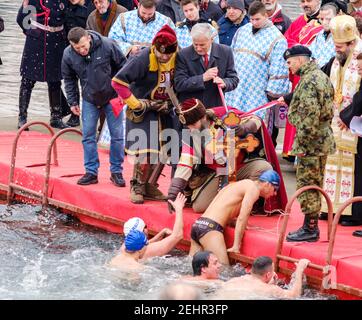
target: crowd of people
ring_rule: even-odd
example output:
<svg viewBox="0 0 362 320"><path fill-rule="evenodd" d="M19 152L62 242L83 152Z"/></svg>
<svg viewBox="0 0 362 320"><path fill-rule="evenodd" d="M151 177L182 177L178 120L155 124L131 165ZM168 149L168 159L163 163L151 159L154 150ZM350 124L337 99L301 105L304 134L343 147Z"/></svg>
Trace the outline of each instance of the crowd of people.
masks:
<svg viewBox="0 0 362 320"><path fill-rule="evenodd" d="M110 133L110 179L115 186L124 187L123 166L125 151L133 160L133 174L130 183L130 201L141 205L145 199L168 201L170 212L176 211L174 230L163 233L168 236L152 243L148 241L144 221L139 221L126 235L120 254L111 261L112 266L139 267L139 262L148 257L165 254L183 238L182 208L186 203L201 215L192 226L190 254L197 258L198 252L210 252L203 258L229 265L228 252L239 252L248 217L252 212L279 213L285 208L287 196L275 149L280 128L285 127L283 154L285 158L296 163L297 189L314 184L324 189L331 198L335 212L349 198L362 195L362 139L349 130L353 117L362 116L361 86L362 66L362 0L300 0L300 6L304 13L293 22L286 16L277 0L221 0L218 4L208 0L47 0L24 0L16 19L26 37L20 71L22 77L19 96L19 128L27 122L27 112L33 87L37 81L48 82L50 126L61 129L82 124L85 174L79 179L78 185L98 184L98 168L97 135L106 122ZM288 234L287 241L319 241L318 219L326 219L326 205L317 191L309 190L298 197L305 218L302 227ZM264 257L256 261L248 279L237 279L225 284L224 290L246 285L266 292L273 261ZM340 223L345 226L362 226L362 203L354 203L342 216ZM172 165L172 176L167 196L159 190L157 181L166 163ZM234 244L227 249L222 231L233 220L235 224ZM274 288L268 291L277 297L294 297L300 294L300 280L290 292L281 292ZM302 259L297 269L300 278L308 262ZM194 274L201 278L201 267ZM70 114L69 120L65 124L62 119ZM354 236L362 236L362 231L355 231ZM65 92L60 88L63 79Z"/></svg>

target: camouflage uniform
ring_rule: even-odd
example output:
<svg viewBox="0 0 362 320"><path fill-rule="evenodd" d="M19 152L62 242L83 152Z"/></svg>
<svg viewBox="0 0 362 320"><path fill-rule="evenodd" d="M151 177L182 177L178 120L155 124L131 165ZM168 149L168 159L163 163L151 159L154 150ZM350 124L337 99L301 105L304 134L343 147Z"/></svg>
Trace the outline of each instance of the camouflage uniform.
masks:
<svg viewBox="0 0 362 320"><path fill-rule="evenodd" d="M331 126L331 122L333 117L333 103L334 91L333 86L329 78L320 70L314 62L309 62L300 68L299 72L301 77L300 81L295 89L288 113L288 118L291 124L296 127L296 136L294 141L292 153L296 155L303 154L298 160L297 171L296 175L297 181L297 189L310 185L316 185L322 188L327 155L335 152L336 147ZM317 218L321 208L321 198L318 191L307 191L298 197L303 213L313 218Z"/></svg>

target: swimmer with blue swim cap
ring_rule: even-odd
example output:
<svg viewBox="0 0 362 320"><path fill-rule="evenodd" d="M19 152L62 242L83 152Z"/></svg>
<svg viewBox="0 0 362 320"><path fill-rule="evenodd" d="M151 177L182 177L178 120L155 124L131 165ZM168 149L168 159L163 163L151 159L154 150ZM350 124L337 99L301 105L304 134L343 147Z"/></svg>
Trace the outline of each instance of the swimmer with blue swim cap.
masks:
<svg viewBox="0 0 362 320"><path fill-rule="evenodd" d="M124 242L125 243L125 247L128 252L134 252L142 250L148 243L148 241L146 235L142 232L138 230L134 229L127 234L127 235Z"/></svg>
<svg viewBox="0 0 362 320"><path fill-rule="evenodd" d="M222 264L229 264L228 252L232 252L239 253L242 240L247 225L248 219L255 203L261 198L268 199L277 195L281 182L281 178L277 172L273 170L267 170L261 173L257 181L246 179L231 183L219 191L219 192L201 217L196 220L191 229L191 240L190 255L192 256L197 252L201 250L211 251ZM223 234L225 228L231 222L235 222L234 241L233 246L227 249Z"/></svg>
<svg viewBox="0 0 362 320"><path fill-rule="evenodd" d="M276 191L278 191L280 186L280 179L279 175L276 171L272 170L267 170L262 173L259 178L259 181L263 182L267 182L271 184L272 184Z"/></svg>

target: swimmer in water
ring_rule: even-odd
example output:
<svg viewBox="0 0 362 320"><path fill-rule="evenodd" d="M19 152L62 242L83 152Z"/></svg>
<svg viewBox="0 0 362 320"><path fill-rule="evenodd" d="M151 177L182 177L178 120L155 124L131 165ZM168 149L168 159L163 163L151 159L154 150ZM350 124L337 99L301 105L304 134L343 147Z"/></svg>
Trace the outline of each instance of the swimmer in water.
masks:
<svg viewBox="0 0 362 320"><path fill-rule="evenodd" d="M283 289L276 285L277 277L276 273L274 271L274 265L272 260L270 257L262 256L255 259L255 260L252 266L251 273L245 276L233 278L223 284L222 288L217 293L214 298L217 299L244 299L257 298L262 299L269 298L290 299L300 297L302 293L302 288L303 274L310 261L306 259L301 259L296 265L295 280L291 288L287 290Z"/></svg>
<svg viewBox="0 0 362 320"><path fill-rule="evenodd" d="M175 210L175 220L173 229L170 235L163 239L155 242L148 242L141 248L131 252L127 248L127 239L130 241L135 241L134 238L142 243L142 239L148 239L144 232L139 230L138 227L131 230L129 232L125 238L124 245L124 249L110 261L109 265L112 267L117 267L124 268L124 262L130 260L131 258L139 264L148 258L158 256L164 256L176 246L179 241L183 239L183 210L186 200L185 196L180 192L175 200L175 201L168 200ZM137 235L133 232L137 231ZM143 237L139 235L143 233Z"/></svg>

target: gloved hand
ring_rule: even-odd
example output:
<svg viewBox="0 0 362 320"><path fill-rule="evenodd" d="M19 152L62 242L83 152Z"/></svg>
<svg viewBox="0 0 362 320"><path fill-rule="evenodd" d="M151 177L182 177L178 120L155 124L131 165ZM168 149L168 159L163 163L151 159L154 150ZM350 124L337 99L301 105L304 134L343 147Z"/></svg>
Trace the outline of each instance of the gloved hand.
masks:
<svg viewBox="0 0 362 320"><path fill-rule="evenodd" d="M163 100L153 100L150 105L149 108L149 109L163 114L167 114L168 112L168 102Z"/></svg>
<svg viewBox="0 0 362 320"><path fill-rule="evenodd" d="M176 198L179 192L181 192L182 193L186 187L188 183L188 181L184 179L180 178L173 178L168 193L168 199L174 201ZM169 202L168 204L168 208L170 213L172 213L174 210L171 204Z"/></svg>
<svg viewBox="0 0 362 320"><path fill-rule="evenodd" d="M152 100L148 99L138 99L138 100L140 103L135 110L138 111L142 111L150 107Z"/></svg>
<svg viewBox="0 0 362 320"><path fill-rule="evenodd" d="M257 125L253 120L249 120L239 125L235 128L235 136L244 136L249 133L256 133L258 130Z"/></svg>

